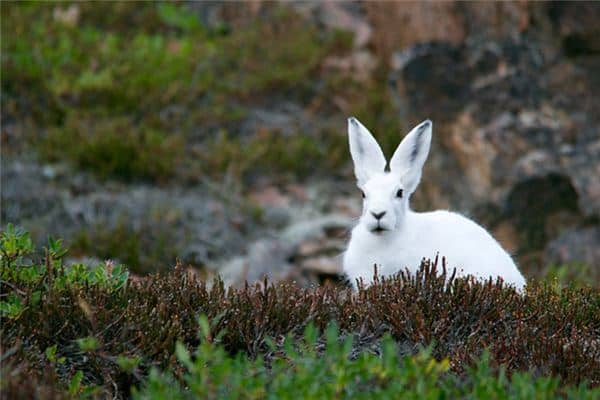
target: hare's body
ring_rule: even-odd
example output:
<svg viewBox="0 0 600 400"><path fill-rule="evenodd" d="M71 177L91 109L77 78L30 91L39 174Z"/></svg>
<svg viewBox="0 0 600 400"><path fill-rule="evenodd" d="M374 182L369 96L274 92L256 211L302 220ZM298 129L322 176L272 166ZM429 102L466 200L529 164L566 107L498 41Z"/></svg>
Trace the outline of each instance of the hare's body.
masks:
<svg viewBox="0 0 600 400"><path fill-rule="evenodd" d="M386 168L386 161L379 146L368 130L354 118L349 118L350 150L353 158L358 185L363 194L363 213L357 226L353 229L348 248L344 255L344 270L353 284L361 277L366 284L372 281L375 265L380 275L390 275L402 270L416 271L424 258L434 259L437 255L446 259L446 266L450 269L456 269L458 276L472 275L481 279L501 277L506 283L522 289L525 284L525 280L510 256L484 228L460 214L444 211L417 213L410 210L409 199L420 181L422 168L429 152L432 125L430 121L425 121L412 130L399 145Z"/></svg>
<svg viewBox="0 0 600 400"><path fill-rule="evenodd" d="M382 237L374 235L360 223L353 229L351 239L344 257L344 271L353 283L361 277L368 284L373 276L375 264L380 276L391 275L406 269L413 273L418 269L423 258L433 259L438 255L445 257L448 270L456 268L457 275L470 275L484 279L491 277L501 276L505 282L521 288L525 285L525 281L512 259L486 230L471 220L459 214L446 211L438 211L423 213L416 213L409 210L405 215L406 223L405 228L400 228L392 235Z"/></svg>

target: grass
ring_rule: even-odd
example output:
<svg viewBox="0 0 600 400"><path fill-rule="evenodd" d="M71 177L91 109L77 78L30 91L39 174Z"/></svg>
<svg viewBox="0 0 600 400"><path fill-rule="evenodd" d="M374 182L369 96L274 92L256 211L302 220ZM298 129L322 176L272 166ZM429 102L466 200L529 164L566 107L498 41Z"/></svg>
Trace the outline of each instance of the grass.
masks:
<svg viewBox="0 0 600 400"><path fill-rule="evenodd" d="M175 263L178 253L179 246L172 230L164 221L158 220L155 225L149 224L134 228L126 224L124 220L120 220L114 227L108 227L101 224L80 230L69 242L70 253L75 256L92 255L100 259L115 259L128 266L129 269L138 274L145 274L167 269L171 265Z"/></svg>
<svg viewBox="0 0 600 400"><path fill-rule="evenodd" d="M42 258L38 258L28 233L10 226L0 234L0 309L2 321L2 395L38 398L80 396L93 393L101 397L129 397L134 386L137 398L160 398L167 394L174 398L235 396L263 398L321 394L327 398L345 398L377 395L389 396L401 390L417 397L527 398L541 392L543 398L593 398L598 396L600 350L598 346L600 298L599 289L531 282L523 296L499 282L482 283L452 278L435 273L437 265L425 262L416 276L399 275L354 292L334 286L304 289L289 283L248 285L241 289L226 289L218 279L209 284L196 278L179 265L175 270L132 282L125 268L109 263L92 266L80 264L69 266L63 262L66 252L60 240L49 239Z"/></svg>
<svg viewBox="0 0 600 400"><path fill-rule="evenodd" d="M557 265L548 265L545 269L544 274L544 278L549 281L553 282L557 285L563 287L570 286L583 286L591 284L597 286L600 284L600 277L598 271L588 264L580 262L573 262L573 263Z"/></svg>
<svg viewBox="0 0 600 400"><path fill-rule="evenodd" d="M206 142L205 146L196 154L205 174L216 177L224 171L232 176L250 179L255 176L276 175L280 180L291 174L295 177L302 179L315 174L317 168L332 174L336 174L341 166L346 162L347 139L335 132L324 130L317 135L311 136L298 133L288 137L268 131L260 132L255 136L250 138L236 138L223 131L216 137Z"/></svg>
<svg viewBox="0 0 600 400"><path fill-rule="evenodd" d="M47 161L68 161L75 167L95 172L101 179L141 180L164 182L176 180L193 181L205 175L220 176L233 171L241 181L263 173L274 176L291 174L300 178L319 172L329 174L348 163L344 123L347 115L354 114L364 119L375 132L397 145L399 122L381 79L360 83L350 75L322 68L323 60L332 55L346 56L351 50L352 35L342 31L324 31L283 5L269 8L264 16L231 29L207 27L184 3L146 3L135 6L119 2L103 4L67 3L23 3L9 2L2 7L2 106L16 122L33 124L25 140ZM309 109L321 109L340 116L340 128L323 127L314 132L297 132L285 137L279 132L254 132L248 137L240 137L239 126L253 106L271 102L279 97L296 102ZM346 106L335 107L332 101L336 97L344 97Z"/></svg>
<svg viewBox="0 0 600 400"><path fill-rule="evenodd" d="M72 161L77 167L87 170L92 170L103 179L116 176L125 181L142 180L165 182L175 173L178 163L178 158L183 151L184 145L181 137L143 127L132 125L132 121L126 118L110 118L99 120L93 117L87 119L80 115L75 118L69 116L63 127L51 129L48 136L39 142L39 150L42 156L51 161L61 161L66 158Z"/></svg>

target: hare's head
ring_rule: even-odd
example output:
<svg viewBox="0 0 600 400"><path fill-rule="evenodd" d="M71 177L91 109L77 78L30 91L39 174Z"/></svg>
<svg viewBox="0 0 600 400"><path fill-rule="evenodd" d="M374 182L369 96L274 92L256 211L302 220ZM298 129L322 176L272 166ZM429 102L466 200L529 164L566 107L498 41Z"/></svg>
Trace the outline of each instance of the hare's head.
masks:
<svg viewBox="0 0 600 400"><path fill-rule="evenodd" d="M352 117L348 119L348 126L350 150L354 164L357 183L363 197L363 213L361 217L361 223L371 232L379 235L398 229L402 224L408 205L409 198L416 188L421 178L421 171L430 149L432 126L431 121L427 120L415 127L402 141L394 153L389 163L389 168L385 168L387 163L381 148L368 130L356 119L356 118Z"/></svg>

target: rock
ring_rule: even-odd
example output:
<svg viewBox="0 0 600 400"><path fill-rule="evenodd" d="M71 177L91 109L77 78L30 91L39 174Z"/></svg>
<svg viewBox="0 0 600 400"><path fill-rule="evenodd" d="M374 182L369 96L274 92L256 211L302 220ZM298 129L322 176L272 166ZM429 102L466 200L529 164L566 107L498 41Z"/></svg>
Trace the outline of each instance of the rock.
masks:
<svg viewBox="0 0 600 400"><path fill-rule="evenodd" d="M590 228L574 229L563 232L560 236L548 243L544 252L544 262L548 265L553 265L576 264L581 263L594 270L596 274L600 274L600 227L588 227Z"/></svg>
<svg viewBox="0 0 600 400"><path fill-rule="evenodd" d="M67 257L64 264L69 266L75 264L84 264L88 266L92 266L94 267L106 263L114 264L113 260L103 260L97 257L89 257L86 256L82 257Z"/></svg>
<svg viewBox="0 0 600 400"><path fill-rule="evenodd" d="M2 161L1 178L2 186L1 195L2 199L1 218L3 225L7 223L19 224L23 221L38 219L41 226L31 226L32 232L45 232L44 235L48 235L46 221L59 221L67 217L60 190L43 178L42 168L35 164L22 160L12 161L3 156ZM60 229L62 225L57 223L56 228Z"/></svg>
<svg viewBox="0 0 600 400"><path fill-rule="evenodd" d="M287 259L290 249L288 244L277 240L262 239L250 244L247 257L236 257L219 270L226 284L241 284L245 281L252 283L264 279L265 276L269 277L271 281L276 281L280 280L288 273L291 266L287 263Z"/></svg>
<svg viewBox="0 0 600 400"><path fill-rule="evenodd" d="M337 215L322 215L306 219L304 211L291 209L291 214L295 216L295 221L272 238L262 239L249 244L247 254L243 256L238 256L223 263L215 268L223 276L224 282L228 285L241 285L246 281L251 283L261 280L266 276L272 281L285 280L297 280L302 277L302 271L315 274L335 275L342 271L338 258L343 250L344 240L328 238L327 232L332 232L336 229L349 229L351 220L345 217ZM316 276L306 282L319 283Z"/></svg>
<svg viewBox="0 0 600 400"><path fill-rule="evenodd" d="M73 27L77 25L80 17L80 9L78 4L72 4L66 8L59 7L55 7L53 11L53 18L57 21L61 23L70 27Z"/></svg>
<svg viewBox="0 0 600 400"><path fill-rule="evenodd" d="M298 244L302 241L312 237L323 235L328 229L338 228L343 229L349 229L351 221L346 217L338 214L325 214L308 220L299 218L296 223L292 224L282 232L281 237L284 240L293 243Z"/></svg>
<svg viewBox="0 0 600 400"><path fill-rule="evenodd" d="M327 1L321 2L293 2L292 6L304 17L316 20L319 24L323 25L329 29L339 29L352 32L354 35L354 48L363 48L370 42L372 35L372 29L370 24L362 17L361 6L357 3L349 2Z"/></svg>
<svg viewBox="0 0 600 400"><path fill-rule="evenodd" d="M302 185L298 184L290 184L286 186L286 191L292 195L295 201L305 202L309 200L308 195L305 189Z"/></svg>
<svg viewBox="0 0 600 400"><path fill-rule="evenodd" d="M519 248L519 237L515 227L508 221L504 221L495 226L493 230L493 235L498 241L505 250L510 254L516 254Z"/></svg>
<svg viewBox="0 0 600 400"><path fill-rule="evenodd" d="M512 231L507 245L525 260L529 251L538 252L563 229L579 229L584 220L597 221L600 214L600 96L600 81L594 78L600 60L597 54L578 61L561 58L560 49L547 50L548 42L556 34L546 28L537 30L535 35L526 36L519 29L506 36L503 28L494 32L485 30L475 36L465 29L465 40L449 38L440 41L416 44L407 48L395 43L392 60L391 89L399 114L404 116L407 123L405 130L425 118L432 118L434 125L433 144L420 187L415 196L414 205L428 204L436 208L449 208L460 211L474 210L485 204L491 204L499 210L499 215L491 229L505 234L509 226L517 229L518 239ZM507 24L516 24L520 13L537 12L548 5L538 4L517 12ZM478 16L473 23L477 24L489 18ZM445 4L452 19L453 4ZM466 9L473 11L474 7L465 3ZM545 13L545 24L552 25ZM590 26L585 30L594 31L595 27Z"/></svg>
<svg viewBox="0 0 600 400"><path fill-rule="evenodd" d="M366 13L369 21L373 27L375 45L380 53L388 57L394 50L409 47L415 44L441 40L457 44L464 40L466 34L464 20L457 8L455 3L450 2L427 3L414 1L397 3L393 2L365 2Z"/></svg>
<svg viewBox="0 0 600 400"><path fill-rule="evenodd" d="M372 52L365 50L359 50L361 51L356 51L349 55L341 57L335 56L330 56L324 60L322 68L336 70L344 75L351 76L355 80L362 82L367 82L371 79L373 71L375 70L378 64L377 62L377 58Z"/></svg>
<svg viewBox="0 0 600 400"><path fill-rule="evenodd" d="M306 260L301 263L301 268L307 271L319 274L332 275L340 275L343 273L342 266L341 257L334 257L318 256L320 257L311 258Z"/></svg>
<svg viewBox="0 0 600 400"><path fill-rule="evenodd" d="M253 201L258 205L260 205L264 208L275 207L288 207L290 203L290 199L286 196L275 186L269 186L264 188L250 192L249 197Z"/></svg>
<svg viewBox="0 0 600 400"><path fill-rule="evenodd" d="M48 234L65 239L69 246L77 236L85 235L92 240L98 235L105 236L119 233L125 236L132 236L141 248L137 250L141 261L153 264L143 266L143 270L165 268L175 265L175 256L185 262L198 266L214 263L216 259L240 254L254 234L260 235L258 226L243 231L235 221L242 221L247 229L251 219L243 214L243 209L234 197L225 201L212 190L200 186L190 189L167 187L155 187L142 184L99 183L90 175L64 170L60 166L52 167L53 172L60 175L60 179L49 179L47 166L41 166L32 161L18 160L2 157L2 199L1 217L3 225L9 223L19 225L30 231L36 242L42 246ZM141 266L130 266L136 270Z"/></svg>
<svg viewBox="0 0 600 400"><path fill-rule="evenodd" d="M325 254L330 255L339 255L343 247L343 241L342 241L328 237L318 237L309 239L301 242L295 252L295 257L303 259ZM328 234L326 230L324 234Z"/></svg>
<svg viewBox="0 0 600 400"><path fill-rule="evenodd" d="M600 5L596 2L582 2L571 4L568 2L553 2L549 4L549 14L563 41L563 46L566 53L571 56L577 56L589 54L600 54L600 27L598 23L600 19Z"/></svg>
<svg viewBox="0 0 600 400"><path fill-rule="evenodd" d="M260 107L253 108L243 123L241 129L243 135L253 135L261 131L274 132L278 132L286 136L292 135L304 127L303 122L307 120L304 109L298 104L287 101L283 101L268 106L268 108Z"/></svg>
<svg viewBox="0 0 600 400"><path fill-rule="evenodd" d="M430 2L405 1L401 2L364 2L367 17L373 28L373 42L381 55L386 59L395 51L423 43L444 42L454 45L458 45L470 41L479 41L483 42L500 38L513 37L535 29L534 34L551 32L552 23L548 16L548 8L552 6L547 3L537 2L464 2L458 1Z"/></svg>

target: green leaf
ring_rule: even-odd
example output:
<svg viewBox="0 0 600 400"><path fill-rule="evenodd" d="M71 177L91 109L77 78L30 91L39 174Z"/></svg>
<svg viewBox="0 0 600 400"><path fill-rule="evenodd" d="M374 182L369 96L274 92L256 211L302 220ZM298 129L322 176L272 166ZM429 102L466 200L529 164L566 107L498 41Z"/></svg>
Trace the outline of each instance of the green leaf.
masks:
<svg viewBox="0 0 600 400"><path fill-rule="evenodd" d="M59 259L63 257L68 251L68 249L67 248L63 248L63 240L61 239L55 239L51 236L48 236L48 249L50 256L54 259Z"/></svg>
<svg viewBox="0 0 600 400"><path fill-rule="evenodd" d="M47 347L45 351L45 354L47 358L50 362L56 362L56 357L57 345L52 345L54 346Z"/></svg>
<svg viewBox="0 0 600 400"><path fill-rule="evenodd" d="M57 345L54 345L47 348L46 347L45 354L50 361L54 361L57 349Z"/></svg>
<svg viewBox="0 0 600 400"><path fill-rule="evenodd" d="M71 396L74 396L78 394L81 390L82 385L81 383L83 379L83 372L81 371L77 371L72 378L69 383L68 387L68 391Z"/></svg>
<svg viewBox="0 0 600 400"><path fill-rule="evenodd" d="M210 324L206 315L203 314L199 316L198 321L200 329L201 338L210 341L211 339L211 335Z"/></svg>
<svg viewBox="0 0 600 400"><path fill-rule="evenodd" d="M127 357L120 355L117 358L117 363L121 369L125 372L130 373L134 371L139 365L141 361L141 357Z"/></svg>
<svg viewBox="0 0 600 400"><path fill-rule="evenodd" d="M178 360L189 370L194 370L194 365L191 359L191 356L185 345L178 341L176 344L175 349L175 354Z"/></svg>
<svg viewBox="0 0 600 400"><path fill-rule="evenodd" d="M97 349L99 345L98 341L95 337L91 336L88 337L76 339L76 342L81 350L85 352L89 352L93 351Z"/></svg>
<svg viewBox="0 0 600 400"><path fill-rule="evenodd" d="M19 317L25 308L20 299L15 293L10 293L6 301L0 301L0 316L7 317L11 319L15 319Z"/></svg>
<svg viewBox="0 0 600 400"><path fill-rule="evenodd" d="M0 233L0 249L2 250L1 254L4 260L5 257L13 261L17 261L18 258L31 253L34 247L31 239L29 233L21 228L13 226L15 225L8 223L4 231Z"/></svg>

